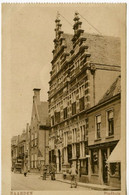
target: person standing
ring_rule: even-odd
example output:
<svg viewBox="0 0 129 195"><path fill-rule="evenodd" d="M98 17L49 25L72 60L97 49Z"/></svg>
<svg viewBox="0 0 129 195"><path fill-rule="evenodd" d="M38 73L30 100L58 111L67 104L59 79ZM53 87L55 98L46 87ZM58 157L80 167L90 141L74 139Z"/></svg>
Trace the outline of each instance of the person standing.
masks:
<svg viewBox="0 0 129 195"><path fill-rule="evenodd" d="M44 164L43 171L43 180L46 180L47 170L47 168Z"/></svg>
<svg viewBox="0 0 129 195"><path fill-rule="evenodd" d="M25 163L24 168L24 175L26 178L27 174L27 167Z"/></svg>
<svg viewBox="0 0 129 195"><path fill-rule="evenodd" d="M73 187L77 188L77 175L78 173L76 168L74 164L72 164L72 166L69 172L71 175L71 189Z"/></svg>

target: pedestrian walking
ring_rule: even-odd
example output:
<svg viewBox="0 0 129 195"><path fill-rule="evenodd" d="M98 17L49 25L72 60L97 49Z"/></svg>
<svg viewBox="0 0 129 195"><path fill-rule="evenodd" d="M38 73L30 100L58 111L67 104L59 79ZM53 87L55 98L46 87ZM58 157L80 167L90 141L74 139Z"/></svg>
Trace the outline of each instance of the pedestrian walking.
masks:
<svg viewBox="0 0 129 195"><path fill-rule="evenodd" d="M24 175L26 178L27 174L27 167L25 163L24 170Z"/></svg>
<svg viewBox="0 0 129 195"><path fill-rule="evenodd" d="M43 171L43 180L46 180L47 170L47 168L44 164Z"/></svg>
<svg viewBox="0 0 129 195"><path fill-rule="evenodd" d="M69 172L71 175L71 189L73 187L77 188L77 175L78 173L76 168L73 163L72 166Z"/></svg>
<svg viewBox="0 0 129 195"><path fill-rule="evenodd" d="M56 168L54 164L51 164L50 166L50 170L51 180L55 180L55 178Z"/></svg>

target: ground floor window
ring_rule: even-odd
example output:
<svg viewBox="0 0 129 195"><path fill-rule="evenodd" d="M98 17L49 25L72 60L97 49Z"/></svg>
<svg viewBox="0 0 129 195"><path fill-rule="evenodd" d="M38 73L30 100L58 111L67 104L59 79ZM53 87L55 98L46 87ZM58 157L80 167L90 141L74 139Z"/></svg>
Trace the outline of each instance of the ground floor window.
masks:
<svg viewBox="0 0 129 195"><path fill-rule="evenodd" d="M70 161L72 158L72 145L68 145L67 149L68 159L69 164L70 162Z"/></svg>
<svg viewBox="0 0 129 195"><path fill-rule="evenodd" d="M91 156L92 170L93 175L94 174L98 174L99 158L98 160L98 149L95 149L91 150Z"/></svg>
<svg viewBox="0 0 129 195"><path fill-rule="evenodd" d="M119 177L120 179L121 175L121 164L119 163L110 163L110 175L112 176Z"/></svg>
<svg viewBox="0 0 129 195"><path fill-rule="evenodd" d="M81 161L80 164L80 174L83 175L88 175L88 158L86 158L86 159Z"/></svg>

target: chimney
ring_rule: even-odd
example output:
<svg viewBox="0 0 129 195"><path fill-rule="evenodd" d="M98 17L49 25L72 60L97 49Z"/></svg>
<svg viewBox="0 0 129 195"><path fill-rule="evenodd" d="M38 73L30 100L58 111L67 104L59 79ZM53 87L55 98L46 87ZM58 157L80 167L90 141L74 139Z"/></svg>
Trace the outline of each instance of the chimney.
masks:
<svg viewBox="0 0 129 195"><path fill-rule="evenodd" d="M39 106L40 102L40 90L42 89L36 88L33 89L34 93L34 96L33 97Z"/></svg>

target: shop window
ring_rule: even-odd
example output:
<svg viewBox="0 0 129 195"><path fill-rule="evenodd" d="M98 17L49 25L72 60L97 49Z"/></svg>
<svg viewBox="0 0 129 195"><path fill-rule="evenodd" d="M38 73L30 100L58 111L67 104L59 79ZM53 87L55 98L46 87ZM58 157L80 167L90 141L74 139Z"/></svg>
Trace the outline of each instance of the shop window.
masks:
<svg viewBox="0 0 129 195"><path fill-rule="evenodd" d="M76 157L79 158L80 156L80 144L78 142L76 145Z"/></svg>
<svg viewBox="0 0 129 195"><path fill-rule="evenodd" d="M111 176L119 177L120 179L121 175L121 167L120 163L110 163L110 172Z"/></svg>
<svg viewBox="0 0 129 195"><path fill-rule="evenodd" d="M93 174L98 174L98 159L99 161L98 156L98 150L92 150L91 153L92 166L92 170Z"/></svg>
<svg viewBox="0 0 129 195"><path fill-rule="evenodd" d="M84 97L82 97L79 101L80 107L80 111L84 110Z"/></svg>
<svg viewBox="0 0 129 195"><path fill-rule="evenodd" d="M101 136L101 115L97 115L99 116L96 116L96 137L98 140Z"/></svg>
<svg viewBox="0 0 129 195"><path fill-rule="evenodd" d="M68 118L67 117L67 108L68 107L64 108L64 119Z"/></svg>
<svg viewBox="0 0 129 195"><path fill-rule="evenodd" d="M72 158L72 145L68 145L67 149L68 157L68 161L69 163Z"/></svg>
<svg viewBox="0 0 129 195"><path fill-rule="evenodd" d="M109 110L107 114L108 120L108 136L114 135L114 123L113 112L111 109L110 112Z"/></svg>
<svg viewBox="0 0 129 195"><path fill-rule="evenodd" d="M76 103L75 101L72 105L72 115L76 114Z"/></svg>
<svg viewBox="0 0 129 195"><path fill-rule="evenodd" d="M84 159L86 160L81 161L80 174L83 175L88 175L88 158ZM83 161L83 165L82 163Z"/></svg>

